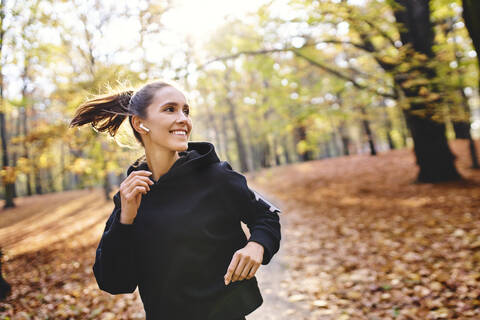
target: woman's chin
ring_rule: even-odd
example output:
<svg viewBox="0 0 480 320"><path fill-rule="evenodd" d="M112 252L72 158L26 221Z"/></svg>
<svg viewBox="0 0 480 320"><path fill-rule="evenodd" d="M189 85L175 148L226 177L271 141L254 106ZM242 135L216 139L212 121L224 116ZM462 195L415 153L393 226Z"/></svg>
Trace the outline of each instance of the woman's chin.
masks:
<svg viewBox="0 0 480 320"><path fill-rule="evenodd" d="M188 140L186 139L185 138L183 142L181 141L172 142L172 144L171 144L173 148L171 149L175 149L177 151L186 151L188 148Z"/></svg>

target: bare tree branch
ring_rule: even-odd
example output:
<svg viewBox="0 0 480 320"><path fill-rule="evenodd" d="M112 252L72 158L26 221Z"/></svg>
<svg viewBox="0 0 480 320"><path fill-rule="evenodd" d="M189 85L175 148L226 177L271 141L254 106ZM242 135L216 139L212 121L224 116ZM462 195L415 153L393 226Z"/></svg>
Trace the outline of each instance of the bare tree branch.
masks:
<svg viewBox="0 0 480 320"><path fill-rule="evenodd" d="M355 79L344 74L338 71L308 57L297 50L292 50L296 55L304 59L314 66L318 67L327 72L336 76L341 79L352 82L355 87L360 89L369 91L384 97L387 97L395 99L397 98L396 94L382 92L381 90L369 87L370 86L363 85L359 83Z"/></svg>
<svg viewBox="0 0 480 320"><path fill-rule="evenodd" d="M197 67L197 71L204 69L208 65L214 62L219 61L225 61L238 58L243 55L265 55L277 52L293 52L297 56L305 60L311 64L341 79L352 82L355 87L363 90L367 90L381 96L396 99L397 95L394 93L382 92L382 90L377 89L364 85L360 84L357 80L343 73L325 65L301 53L298 49L290 47L285 48L277 49L266 49L245 51L241 51L237 53L231 55L218 57L211 60ZM188 76L188 72L187 72L185 76ZM310 46L315 44L309 44Z"/></svg>

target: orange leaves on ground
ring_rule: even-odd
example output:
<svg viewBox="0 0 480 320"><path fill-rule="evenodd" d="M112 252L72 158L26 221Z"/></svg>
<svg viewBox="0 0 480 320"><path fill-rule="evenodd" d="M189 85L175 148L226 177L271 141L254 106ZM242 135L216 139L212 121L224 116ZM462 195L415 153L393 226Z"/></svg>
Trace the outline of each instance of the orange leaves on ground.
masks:
<svg viewBox="0 0 480 320"><path fill-rule="evenodd" d="M278 295L286 294L285 310L279 310L279 319L298 319L292 304L308 310L308 319L419 319L480 319L480 173L470 169L467 141L455 141L450 145L458 157L457 166L466 181L440 184L412 184L417 172L414 156L410 150L400 150L382 153L375 157L364 155L314 161L264 170L249 181L262 188L262 194L275 196L281 203L282 241L281 245L282 265L274 270L280 274L267 276L280 284ZM5 250L4 275L12 285L14 291L7 301L0 303L0 318L33 319L144 319L144 312L138 293L112 296L98 289L92 271L96 247L113 204L104 200L102 190L82 190L16 199L17 208L0 212L0 241ZM251 316L261 318L261 308ZM269 288L262 287L262 292L269 292Z"/></svg>
<svg viewBox="0 0 480 320"><path fill-rule="evenodd" d="M287 227L282 229L282 247L290 268L285 271L284 283L290 298L300 304L308 304L311 319L480 319L480 172L470 169L468 142L458 140L451 143L453 152L458 156L457 167L466 180L461 182L437 184L413 184L417 172L414 155L410 150L400 150L382 153L376 157L365 155L327 159L269 169L255 181L283 202L282 220Z"/></svg>
<svg viewBox="0 0 480 320"><path fill-rule="evenodd" d="M92 267L95 256L95 250L113 206L112 201L105 201L102 189L89 189L15 199L17 208L1 211L2 219L0 225L0 243L3 247L5 255L4 264L4 276L12 286L12 295L4 302L0 302L0 319L10 319L14 320L31 319L144 319L145 315L138 293L127 295L112 296L99 290L94 278Z"/></svg>

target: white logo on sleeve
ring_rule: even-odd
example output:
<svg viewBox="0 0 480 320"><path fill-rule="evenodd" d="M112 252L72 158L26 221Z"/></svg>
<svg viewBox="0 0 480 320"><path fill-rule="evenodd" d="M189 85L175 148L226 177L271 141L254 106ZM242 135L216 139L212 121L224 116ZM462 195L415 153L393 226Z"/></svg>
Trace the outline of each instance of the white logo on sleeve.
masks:
<svg viewBox="0 0 480 320"><path fill-rule="evenodd" d="M256 201L261 202L263 202L268 208L269 206L269 211L273 212L277 211L279 213L282 211L270 202L263 196L259 193L251 188L250 188L253 192L255 195Z"/></svg>

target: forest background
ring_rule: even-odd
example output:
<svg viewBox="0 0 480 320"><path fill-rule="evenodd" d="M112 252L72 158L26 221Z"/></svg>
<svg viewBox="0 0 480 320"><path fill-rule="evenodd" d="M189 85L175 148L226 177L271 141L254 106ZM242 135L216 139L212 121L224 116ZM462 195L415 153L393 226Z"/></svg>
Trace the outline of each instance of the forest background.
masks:
<svg viewBox="0 0 480 320"><path fill-rule="evenodd" d="M107 197L112 187L124 178L125 169L142 151L133 141L130 128L124 128L116 139L87 128L68 129L68 125L76 108L89 97L126 86L136 87L157 78L176 81L188 92L195 126L191 140L208 140L214 143L220 156L244 172L301 161L353 154L372 153L398 148L413 147L419 166L418 181L448 181L459 176L446 141L455 138L471 140L480 136L480 110L478 100L478 4L474 1L421 1L422 5L405 1L271 1L255 6L256 11L245 10L243 15L227 15L213 31L197 25L197 33L181 32L181 25L190 23L188 17L195 17L196 7L188 8L183 15L175 12L175 2L163 1L114 2L103 1L1 1L1 8L0 110L2 169L5 205L12 206L14 197L104 185ZM478 166L472 142L472 166ZM201 6L206 13L216 9Z"/></svg>
<svg viewBox="0 0 480 320"><path fill-rule="evenodd" d="M93 188L101 187L103 199L111 202L112 192L125 177L126 168L143 153L126 121L115 138L87 127L68 128L76 107L93 96L162 79L174 81L187 92L193 122L192 141L212 141L219 156L243 173L267 172L262 181L289 208L299 208L300 201L315 206L315 219L327 219L329 211L339 214L327 222L337 232L337 250L349 243L339 240L364 234L353 221L378 218L376 210L385 215L371 224L395 232L396 226L384 227L404 214L394 208L382 208L404 199L406 207L423 210L407 223L426 218L412 228L423 228L409 242L418 245L431 241L419 237L437 222L450 231L449 248L439 248L442 254L455 255L462 237L467 248L458 259L469 272L464 287L465 300L448 310L441 302L422 305L422 311L407 311L421 318L450 317L467 307L473 319L479 314L480 292L473 290L480 277L475 268L480 262L480 228L475 223L478 211L480 112L479 86L480 34L480 2L473 0L325 0L203 1L0 0L0 119L2 202L0 213L0 245L7 249L11 282L28 289L14 294L30 298L6 308L28 309L34 292L23 276L12 276L14 266L28 265L33 258L20 253L36 250L29 226L22 229L14 223L37 214L32 210L41 204L53 212L64 209L59 203L74 205L73 197L82 193L85 202ZM454 290L447 275L458 263L451 260L432 284L443 293ZM308 228L312 217L306 209L290 215L303 228L302 237L314 237ZM412 265L424 255L405 248L405 257ZM287 247L295 264L305 260ZM325 311L326 301L317 297L315 306ZM360 296L348 293L343 298L358 302ZM342 274L349 272L348 262L341 260ZM39 250L35 259L48 261L46 254ZM314 266L302 262L301 275ZM380 251L371 251L368 258L380 258ZM353 206L337 210L344 200ZM389 312L392 317L401 311L395 306ZM286 231L294 239L298 235L288 227ZM44 270L58 270L61 262ZM358 251L347 257L358 260ZM416 272L409 281L420 281ZM357 212L364 200L365 212ZM316 239L308 243L318 249ZM358 198L348 193L355 188Z"/></svg>

